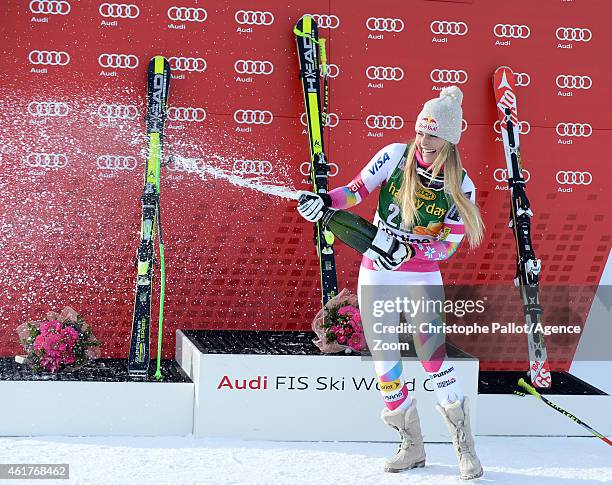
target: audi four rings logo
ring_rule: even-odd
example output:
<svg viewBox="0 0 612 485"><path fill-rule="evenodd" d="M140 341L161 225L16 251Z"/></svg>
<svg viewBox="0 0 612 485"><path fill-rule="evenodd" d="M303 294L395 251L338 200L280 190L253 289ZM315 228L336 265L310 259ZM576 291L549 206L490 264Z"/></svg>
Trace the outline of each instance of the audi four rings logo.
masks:
<svg viewBox="0 0 612 485"><path fill-rule="evenodd" d="M464 119L462 119L462 126L461 131L464 132L467 130L468 126L468 124L466 120Z"/></svg>
<svg viewBox="0 0 612 485"><path fill-rule="evenodd" d="M169 62L171 70L176 71L199 72L204 72L207 67L207 63L203 58L183 57L170 57Z"/></svg>
<svg viewBox="0 0 612 485"><path fill-rule="evenodd" d="M138 163L136 157L132 156L112 155L108 154L99 156L96 160L96 165L98 169L105 170L125 170L132 171L136 168Z"/></svg>
<svg viewBox="0 0 612 485"><path fill-rule="evenodd" d="M100 118L107 119L123 119L128 120L135 119L138 115L138 108L134 105L128 105L110 104L102 103L98 108L97 113Z"/></svg>
<svg viewBox="0 0 612 485"><path fill-rule="evenodd" d="M336 127L339 123L339 116L333 113L327 113L325 121L325 126L328 127L332 128ZM306 113L302 113L300 120L301 124L306 127L307 125Z"/></svg>
<svg viewBox="0 0 612 485"><path fill-rule="evenodd" d="M36 102L38 101L33 101L28 104L28 111L31 116L44 117L60 117L67 116L70 109L68 104L64 102L48 101Z"/></svg>
<svg viewBox="0 0 612 485"><path fill-rule="evenodd" d="M180 7L176 6L172 6L167 10L167 15L170 20L184 22L204 22L207 18L207 11L202 8Z"/></svg>
<svg viewBox="0 0 612 485"><path fill-rule="evenodd" d="M505 168L499 168L494 171L494 180L497 182L507 182L508 180L508 170ZM530 181L531 176L529 171L525 169L522 169L523 176L526 182Z"/></svg>
<svg viewBox="0 0 612 485"><path fill-rule="evenodd" d="M404 125L403 119L399 116L375 115L370 115L366 117L365 123L368 128L373 129L392 129L397 130L401 129Z"/></svg>
<svg viewBox="0 0 612 485"><path fill-rule="evenodd" d="M67 65L70 61L70 57L67 52L59 51L48 51L34 50L29 53L28 58L30 63L34 64L49 65L58 65L62 66Z"/></svg>
<svg viewBox="0 0 612 485"><path fill-rule="evenodd" d="M515 76L516 86L522 87L527 86L530 84L531 80L530 75L526 73L515 73Z"/></svg>
<svg viewBox="0 0 612 485"><path fill-rule="evenodd" d="M578 89L590 89L592 86L592 80L589 76L573 75L569 75L564 74L556 76L556 84L559 88Z"/></svg>
<svg viewBox="0 0 612 485"><path fill-rule="evenodd" d="M404 22L400 19L394 18L379 18L371 17L366 20L366 27L371 31L396 32L402 32L405 26Z"/></svg>
<svg viewBox="0 0 612 485"><path fill-rule="evenodd" d="M327 165L329 170L328 175L331 177L335 177L339 171L339 166L335 163L328 162ZM304 176L310 175L311 166L311 162L303 162L300 166L300 173Z"/></svg>
<svg viewBox="0 0 612 485"><path fill-rule="evenodd" d="M171 171L188 172L186 173L201 172L205 165L202 159L198 158L189 159L183 158L179 159L173 158L167 166L167 169Z"/></svg>
<svg viewBox="0 0 612 485"><path fill-rule="evenodd" d="M70 12L71 8L70 4L66 1L62 0L32 0L29 4L29 8L31 12L35 14L52 15L66 15Z"/></svg>
<svg viewBox="0 0 612 485"><path fill-rule="evenodd" d="M240 59L235 62L234 67L235 71L240 74L247 74L268 75L272 74L274 70L274 65L269 61L248 60L244 60Z"/></svg>
<svg viewBox="0 0 612 485"><path fill-rule="evenodd" d="M590 29L584 28L560 27L556 30L556 38L562 41L566 41L589 42L592 38L592 33Z"/></svg>
<svg viewBox="0 0 612 485"><path fill-rule="evenodd" d="M271 162L264 160L236 160L233 165L232 173L237 174L243 175L247 174L254 175L263 175L270 174L273 169Z"/></svg>
<svg viewBox="0 0 612 485"><path fill-rule="evenodd" d="M334 29L340 26L340 20L337 16L333 15L317 14L310 14L315 20L319 28L323 28Z"/></svg>
<svg viewBox="0 0 612 485"><path fill-rule="evenodd" d="M402 80L404 77L404 70L398 67L384 66L369 66L366 70L366 75L368 79L375 80L398 81Z"/></svg>
<svg viewBox="0 0 612 485"><path fill-rule="evenodd" d="M267 125L272 123L273 119L273 115L271 111L263 110L238 110L234 112L234 119L237 123L242 124L262 124Z"/></svg>
<svg viewBox="0 0 612 485"><path fill-rule="evenodd" d="M458 22L454 21L447 21L435 20L430 25L430 29L433 34L440 35L455 35L462 36L466 35L468 31L468 27L466 23L461 21Z"/></svg>
<svg viewBox="0 0 612 485"><path fill-rule="evenodd" d="M466 71L462 70L435 69L431 71L430 76L431 81L435 83L443 83L462 84L466 83L468 79L468 75Z"/></svg>
<svg viewBox="0 0 612 485"><path fill-rule="evenodd" d="M139 63L138 59L135 55L127 54L114 54L102 53L98 58L99 65L104 68L134 69L138 67Z"/></svg>
<svg viewBox="0 0 612 485"><path fill-rule="evenodd" d="M132 19L137 18L140 14L140 10L138 6L134 4L110 3L102 3L99 7L99 11L100 15L104 17L121 18L125 18Z"/></svg>
<svg viewBox="0 0 612 485"><path fill-rule="evenodd" d="M273 14L271 12L265 11L238 10L235 14L235 21L239 24L246 25L262 25L267 26L272 25L275 19Z"/></svg>
<svg viewBox="0 0 612 485"><path fill-rule="evenodd" d="M30 167L37 168L64 168L67 164L68 160L65 154L59 154L39 152L37 153L29 153L25 160L25 164Z"/></svg>
<svg viewBox="0 0 612 485"><path fill-rule="evenodd" d="M531 127L529 122L525 121L519 121L518 126L519 130L519 134L521 134L526 135L526 134L530 133ZM494 131L499 134L501 134L501 123L498 119L494 124Z"/></svg>
<svg viewBox="0 0 612 485"><path fill-rule="evenodd" d="M590 137L592 133L592 126L587 123L560 123L556 125L556 131L559 136L578 137Z"/></svg>
<svg viewBox="0 0 612 485"><path fill-rule="evenodd" d="M505 24L495 24L493 31L495 36L502 38L519 38L524 39L530 36L531 32L529 27L525 25Z"/></svg>
<svg viewBox="0 0 612 485"><path fill-rule="evenodd" d="M173 121L192 122L203 122L206 118L206 113L203 108L181 107L169 107L168 110L168 119Z"/></svg>
<svg viewBox="0 0 612 485"><path fill-rule="evenodd" d="M565 185L590 185L592 182L592 175L590 172L570 171L558 171L556 175L556 180L558 184Z"/></svg>

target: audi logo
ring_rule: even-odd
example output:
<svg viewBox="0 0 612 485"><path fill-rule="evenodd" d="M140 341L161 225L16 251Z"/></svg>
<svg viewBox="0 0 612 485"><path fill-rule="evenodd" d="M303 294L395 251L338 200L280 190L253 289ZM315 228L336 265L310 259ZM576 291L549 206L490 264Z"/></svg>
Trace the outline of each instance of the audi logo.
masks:
<svg viewBox="0 0 612 485"><path fill-rule="evenodd" d="M167 169L171 171L175 171L193 173L193 172L200 173L204 170L204 164L203 160L199 158L195 158L191 159L182 157L173 157L167 166Z"/></svg>
<svg viewBox="0 0 612 485"><path fill-rule="evenodd" d="M335 163L327 162L328 170L328 176L333 177L337 175L339 171L339 166ZM300 173L304 176L309 176L311 169L311 162L303 162L300 166Z"/></svg>
<svg viewBox="0 0 612 485"><path fill-rule="evenodd" d="M273 169L271 162L267 161L257 160L236 160L233 165L232 172L233 174L246 175L246 174L253 175L266 175L271 173Z"/></svg>
<svg viewBox="0 0 612 485"><path fill-rule="evenodd" d="M366 26L368 30L372 31L395 32L402 32L405 26L403 20L395 18L379 18L371 17L366 20Z"/></svg>
<svg viewBox="0 0 612 485"><path fill-rule="evenodd" d="M520 121L518 122L519 134L525 135L529 133L531 129L530 123L526 121ZM501 122L502 121L498 120L494 123L494 130L496 133L501 134Z"/></svg>
<svg viewBox="0 0 612 485"><path fill-rule="evenodd" d="M340 20L337 16L333 15L319 14L308 14L314 18L319 28L323 28L334 29L338 28L340 24Z"/></svg>
<svg viewBox="0 0 612 485"><path fill-rule="evenodd" d="M50 15L66 15L70 12L71 8L70 4L66 1L62 0L32 0L29 4L29 8L31 12L35 14Z"/></svg>
<svg viewBox="0 0 612 485"><path fill-rule="evenodd" d="M238 110L234 112L234 119L237 123L242 124L263 124L267 125L272 123L273 119L273 115L271 111L263 110Z"/></svg>
<svg viewBox="0 0 612 485"><path fill-rule="evenodd" d="M134 4L106 3L102 3L99 7L99 11L100 15L104 17L121 18L127 18L132 19L137 18L140 14L140 10L138 6Z"/></svg>
<svg viewBox="0 0 612 485"><path fill-rule="evenodd" d="M401 81L404 77L404 70L398 67L382 66L369 66L366 70L366 75L369 80L374 80Z"/></svg>
<svg viewBox="0 0 612 485"><path fill-rule="evenodd" d="M570 171L558 171L556 175L556 181L561 185L590 185L592 182L592 175L590 172Z"/></svg>
<svg viewBox="0 0 612 485"><path fill-rule="evenodd" d="M235 62L234 67L235 71L240 74L247 74L268 75L272 74L274 70L274 65L269 61L245 60L240 59Z"/></svg>
<svg viewBox="0 0 612 485"><path fill-rule="evenodd" d="M138 115L138 108L134 105L128 105L110 104L102 103L98 108L97 113L100 118L107 119L121 119L128 120L135 119Z"/></svg>
<svg viewBox="0 0 612 485"><path fill-rule="evenodd" d="M333 113L327 113L325 120L325 126L328 127L332 128L336 127L339 123L339 116ZM306 113L302 113L301 118L300 116L300 121L303 126L307 126L307 124Z"/></svg>
<svg viewBox="0 0 612 485"><path fill-rule="evenodd" d="M39 102L33 101L28 104L27 110L30 115L40 117L46 116L51 117L60 117L67 116L70 109L68 104L64 102L48 101Z"/></svg>
<svg viewBox="0 0 612 485"><path fill-rule="evenodd" d="M329 78L335 78L339 75L340 71L338 65L334 64L326 64L326 73ZM322 75L326 74L322 72L321 75Z"/></svg>
<svg viewBox="0 0 612 485"><path fill-rule="evenodd" d="M67 164L68 160L65 154L59 154L39 152L40 153L29 153L24 161L27 166L35 168L51 168L55 169L60 168L64 168Z"/></svg>
<svg viewBox="0 0 612 485"><path fill-rule="evenodd" d="M98 169L105 170L126 170L131 171L135 170L138 164L136 157L132 156L112 155L108 154L99 156L96 160L96 165Z"/></svg>
<svg viewBox="0 0 612 485"><path fill-rule="evenodd" d="M501 38L519 38L524 39L529 37L531 33L530 29L527 25L501 24L496 24L493 29L494 35Z"/></svg>
<svg viewBox="0 0 612 485"><path fill-rule="evenodd" d="M560 123L556 125L556 131L559 136L580 137L590 137L592 133L592 126L587 123Z"/></svg>
<svg viewBox="0 0 612 485"><path fill-rule="evenodd" d="M183 57L170 57L168 60L172 71L202 72L206 71L207 65L206 61L202 58Z"/></svg>
<svg viewBox="0 0 612 485"><path fill-rule="evenodd" d="M525 73L515 73L515 82L517 87L522 87L530 85L531 79L529 75L530 74Z"/></svg>
<svg viewBox="0 0 612 485"><path fill-rule="evenodd" d="M370 115L366 117L365 123L368 128L373 129L390 129L397 130L401 129L404 125L404 121L400 116L386 115Z"/></svg>
<svg viewBox="0 0 612 485"><path fill-rule="evenodd" d="M168 9L167 14L168 18L173 21L188 22L204 22L207 18L207 11L202 8L181 7L173 6Z"/></svg>
<svg viewBox="0 0 612 485"><path fill-rule="evenodd" d="M58 65L62 66L67 65L70 61L70 57L67 52L59 51L48 51L34 50L29 53L28 58L29 62L33 64L52 65Z"/></svg>
<svg viewBox="0 0 612 485"><path fill-rule="evenodd" d="M263 25L267 26L272 25L275 19L273 14L271 12L265 11L238 10L235 14L234 18L238 24L247 25Z"/></svg>
<svg viewBox="0 0 612 485"><path fill-rule="evenodd" d="M494 171L494 180L497 182L508 182L508 172L507 168L499 168ZM522 169L522 174L526 183L530 180L531 176L529 171L525 169Z"/></svg>
<svg viewBox="0 0 612 485"><path fill-rule="evenodd" d="M203 108L181 107L169 107L168 110L168 119L173 121L188 122L203 122L206 118L206 113Z"/></svg>
<svg viewBox="0 0 612 485"><path fill-rule="evenodd" d="M460 70L435 69L430 72L430 78L432 82L437 83L465 84L468 79L468 75L466 71Z"/></svg>
<svg viewBox="0 0 612 485"><path fill-rule="evenodd" d="M453 21L448 21L434 20L430 25L430 29L433 34L440 35L455 35L462 36L466 35L468 31L468 27L466 23L461 21L457 22Z"/></svg>
<svg viewBox="0 0 612 485"><path fill-rule="evenodd" d="M590 89L592 86L592 80L589 76L573 75L569 75L564 74L556 76L556 84L559 88L578 89Z"/></svg>
<svg viewBox="0 0 612 485"><path fill-rule="evenodd" d="M464 119L462 119L462 125L461 132L465 132L467 130L468 126L468 124L466 120Z"/></svg>
<svg viewBox="0 0 612 485"><path fill-rule="evenodd" d="M556 31L555 34L558 40L564 41L568 41L589 42L592 38L592 33L590 29L584 28L559 27Z"/></svg>
<svg viewBox="0 0 612 485"><path fill-rule="evenodd" d="M139 60L135 55L127 54L114 54L102 53L98 58L98 62L101 67L106 68L110 68L133 69L137 68L139 64Z"/></svg>

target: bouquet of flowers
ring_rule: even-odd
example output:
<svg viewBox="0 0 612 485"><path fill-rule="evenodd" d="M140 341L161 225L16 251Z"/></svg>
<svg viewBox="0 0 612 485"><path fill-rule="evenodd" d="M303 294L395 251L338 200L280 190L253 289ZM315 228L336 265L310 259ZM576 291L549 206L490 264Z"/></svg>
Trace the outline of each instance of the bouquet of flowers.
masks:
<svg viewBox="0 0 612 485"><path fill-rule="evenodd" d="M359 352L366 348L366 344L361 321L361 317L357 301L357 296L344 289L338 295L331 299L327 303L318 313L313 320L312 327L318 337L312 341L324 353L350 352L352 351Z"/></svg>
<svg viewBox="0 0 612 485"><path fill-rule="evenodd" d="M70 307L65 307L60 314L49 312L43 321L22 323L16 330L27 356L16 356L17 362L29 364L34 371L45 371L56 372L63 369L74 370L87 362L100 356L100 342L96 339L90 326L84 321L83 317Z"/></svg>

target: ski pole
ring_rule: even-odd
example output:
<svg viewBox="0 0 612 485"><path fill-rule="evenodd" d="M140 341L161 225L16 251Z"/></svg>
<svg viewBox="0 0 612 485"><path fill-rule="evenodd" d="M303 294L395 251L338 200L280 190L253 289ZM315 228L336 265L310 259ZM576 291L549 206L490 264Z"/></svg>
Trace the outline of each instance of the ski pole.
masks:
<svg viewBox="0 0 612 485"><path fill-rule="evenodd" d="M541 400L546 404L572 420L590 432L595 436L599 438L612 447L612 441L595 430L575 416L549 400L537 392L537 390L526 382L523 378L519 378L518 384L528 392Z"/></svg>

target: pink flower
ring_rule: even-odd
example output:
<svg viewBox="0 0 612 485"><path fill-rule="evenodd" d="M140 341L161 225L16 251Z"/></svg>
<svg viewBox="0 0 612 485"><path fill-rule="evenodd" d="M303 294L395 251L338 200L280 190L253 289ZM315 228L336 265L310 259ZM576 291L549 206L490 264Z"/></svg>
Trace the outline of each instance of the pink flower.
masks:
<svg viewBox="0 0 612 485"><path fill-rule="evenodd" d="M64 364L69 365L75 362L76 359L72 353L68 353L68 354L64 356L63 361Z"/></svg>
<svg viewBox="0 0 612 485"><path fill-rule="evenodd" d="M41 364L43 367L45 369L52 372L56 372L60 367L61 361L58 359L53 358L48 356L46 356L41 359Z"/></svg>
<svg viewBox="0 0 612 485"><path fill-rule="evenodd" d="M33 344L34 350L40 351L39 350L43 349L44 345L44 338L42 335L38 335L34 341L34 346Z"/></svg>
<svg viewBox="0 0 612 485"><path fill-rule="evenodd" d="M350 306L347 305L342 307L338 310L338 314L341 315L348 315L349 317L353 315L357 310L354 307Z"/></svg>
<svg viewBox="0 0 612 485"><path fill-rule="evenodd" d="M343 343L346 341L346 337L343 335L341 335L337 337L337 341L342 344Z"/></svg>
<svg viewBox="0 0 612 485"><path fill-rule="evenodd" d="M348 342L349 347L353 349L353 350L360 351L365 347L365 339L363 334L355 333Z"/></svg>
<svg viewBox="0 0 612 485"><path fill-rule="evenodd" d="M60 342L61 341L61 337L60 335L51 333L52 334L47 334L44 339L44 346L46 350L53 349L55 349Z"/></svg>

